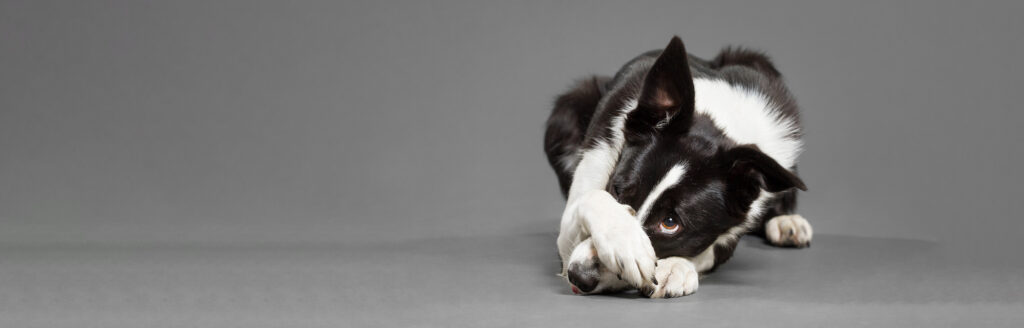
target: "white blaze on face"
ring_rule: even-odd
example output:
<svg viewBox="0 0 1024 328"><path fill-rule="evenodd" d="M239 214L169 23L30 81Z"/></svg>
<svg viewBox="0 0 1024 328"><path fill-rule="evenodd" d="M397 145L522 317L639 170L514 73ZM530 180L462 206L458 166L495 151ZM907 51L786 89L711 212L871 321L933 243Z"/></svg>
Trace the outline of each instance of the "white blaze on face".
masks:
<svg viewBox="0 0 1024 328"><path fill-rule="evenodd" d="M654 204L665 191L675 186L681 181L687 170L687 163L680 163L673 166L659 181L646 197L637 213L637 217L641 222L645 222Z"/></svg>

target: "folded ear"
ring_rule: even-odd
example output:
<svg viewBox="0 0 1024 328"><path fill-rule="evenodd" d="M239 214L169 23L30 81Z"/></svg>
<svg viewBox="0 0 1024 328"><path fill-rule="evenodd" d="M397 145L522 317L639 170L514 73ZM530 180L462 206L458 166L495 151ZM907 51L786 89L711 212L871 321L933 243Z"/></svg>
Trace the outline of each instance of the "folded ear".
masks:
<svg viewBox="0 0 1024 328"><path fill-rule="evenodd" d="M694 91L693 80L689 68L688 55L680 38L676 36L670 42L656 60L645 77L641 93L638 102L638 108L629 114L626 124L627 130L636 137L655 132L659 123L671 118L665 130L679 131L685 133L692 121L694 106Z"/></svg>
<svg viewBox="0 0 1024 328"><path fill-rule="evenodd" d="M760 187L770 192L778 192L794 188L806 191L807 187L800 178L752 145L745 145L726 150L723 163L729 168L730 179L751 180L756 181L759 177L763 182Z"/></svg>

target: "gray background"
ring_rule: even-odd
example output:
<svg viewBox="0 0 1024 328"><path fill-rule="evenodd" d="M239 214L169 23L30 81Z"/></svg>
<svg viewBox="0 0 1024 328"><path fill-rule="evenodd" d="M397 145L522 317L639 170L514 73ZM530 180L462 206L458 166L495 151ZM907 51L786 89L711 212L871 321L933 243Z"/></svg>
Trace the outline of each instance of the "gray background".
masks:
<svg viewBox="0 0 1024 328"><path fill-rule="evenodd" d="M477 2L35 1L0 1L0 321L27 326L239 325L474 326L583 326L669 322L709 325L818 323L865 324L1015 325L1024 318L1024 258L1019 251L1021 135L1024 40L1021 2L1006 2L774 1L695 3L669 2ZM745 240L735 260L705 279L696 296L667 301L635 299L635 295L574 297L553 274L558 268L553 242L563 202L542 151L542 126L554 97L574 79L590 73L610 74L639 52L663 46L677 33L693 54L708 58L730 43L768 51L803 107L808 142L799 171L811 190L801 195L800 211L816 228L814 248L796 251L766 248L756 239Z"/></svg>

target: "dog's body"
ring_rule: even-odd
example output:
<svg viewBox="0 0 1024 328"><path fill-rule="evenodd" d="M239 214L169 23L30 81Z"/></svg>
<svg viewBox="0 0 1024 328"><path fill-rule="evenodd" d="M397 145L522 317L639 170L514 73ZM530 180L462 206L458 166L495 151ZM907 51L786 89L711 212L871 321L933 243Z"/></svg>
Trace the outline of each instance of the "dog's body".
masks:
<svg viewBox="0 0 1024 328"><path fill-rule="evenodd" d="M564 273L577 293L615 292L633 287L654 298L688 295L697 289L699 273L711 270L730 258L740 236L748 232L765 236L773 245L802 247L809 244L813 232L805 219L795 214L796 188L806 189L794 172L803 141L797 108L778 71L765 55L753 51L725 49L710 62L688 55L677 37L664 50L647 52L630 61L613 77L590 76L559 97L546 126L545 150L567 200L558 242Z"/></svg>

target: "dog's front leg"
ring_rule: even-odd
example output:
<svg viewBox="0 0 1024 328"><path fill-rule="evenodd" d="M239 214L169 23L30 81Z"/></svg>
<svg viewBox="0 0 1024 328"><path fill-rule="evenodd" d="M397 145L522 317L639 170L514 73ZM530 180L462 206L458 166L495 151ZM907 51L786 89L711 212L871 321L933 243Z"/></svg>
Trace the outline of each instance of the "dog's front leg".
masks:
<svg viewBox="0 0 1024 328"><path fill-rule="evenodd" d="M562 261L562 267L561 276L566 276L571 255L577 245L589 237L584 233L577 214L577 203L567 203L567 204L561 220L559 234L557 240L557 244L560 257Z"/></svg>
<svg viewBox="0 0 1024 328"><path fill-rule="evenodd" d="M584 195L592 191L603 191L607 185L616 163L621 147L621 141L614 141L618 146L614 147L600 141L595 147L587 150L582 154L573 176L573 181L567 196L566 206L561 218L559 235L557 242L562 263L562 276L566 274L569 257L577 244L589 237L588 233L582 229L580 217L578 213Z"/></svg>

